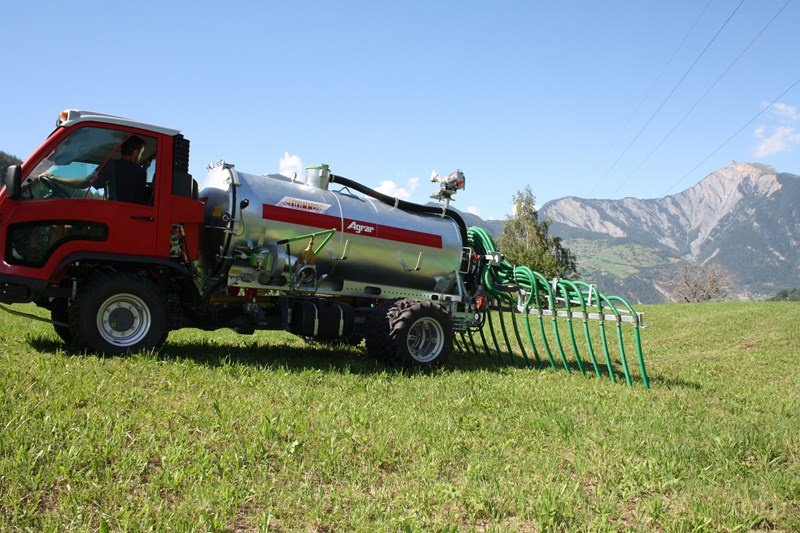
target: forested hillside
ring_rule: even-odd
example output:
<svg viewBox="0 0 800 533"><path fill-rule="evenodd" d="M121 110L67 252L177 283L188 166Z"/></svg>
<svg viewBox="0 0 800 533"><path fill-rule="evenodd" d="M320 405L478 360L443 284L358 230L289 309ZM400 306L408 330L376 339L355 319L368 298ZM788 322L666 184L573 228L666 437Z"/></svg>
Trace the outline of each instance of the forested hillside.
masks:
<svg viewBox="0 0 800 533"><path fill-rule="evenodd" d="M17 157L10 154L0 151L0 177L4 177L7 167L13 165L22 163Z"/></svg>

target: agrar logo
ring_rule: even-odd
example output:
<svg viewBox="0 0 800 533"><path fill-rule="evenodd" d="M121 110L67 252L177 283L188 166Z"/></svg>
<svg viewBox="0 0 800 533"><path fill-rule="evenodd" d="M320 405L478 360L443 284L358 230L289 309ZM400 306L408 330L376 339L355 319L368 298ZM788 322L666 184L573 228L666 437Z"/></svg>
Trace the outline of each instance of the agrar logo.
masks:
<svg viewBox="0 0 800 533"><path fill-rule="evenodd" d="M356 221L352 221L347 227L346 229L351 231L357 234L365 233L370 234L375 232L375 226L363 224L361 224Z"/></svg>

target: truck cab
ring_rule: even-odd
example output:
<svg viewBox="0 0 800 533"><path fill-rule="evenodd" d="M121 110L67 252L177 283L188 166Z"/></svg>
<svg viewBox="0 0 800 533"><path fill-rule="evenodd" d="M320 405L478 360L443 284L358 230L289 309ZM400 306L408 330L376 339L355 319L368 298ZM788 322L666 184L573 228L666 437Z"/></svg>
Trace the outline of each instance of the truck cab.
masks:
<svg viewBox="0 0 800 533"><path fill-rule="evenodd" d="M197 291L188 272L197 256L199 235L204 213L197 186L188 171L189 142L176 130L89 111L67 110L59 114L55 129L24 163L8 167L0 192L0 307L14 313L3 304L33 302L50 311L53 328L64 341L78 349L91 349L108 354L159 346L173 327L168 293L184 290L184 301L196 300Z"/></svg>
<svg viewBox="0 0 800 533"><path fill-rule="evenodd" d="M62 278L79 261L97 261L109 264L145 262L173 266L176 258L171 256L172 228L181 225L190 258L196 257L199 228L203 218L203 206L197 199L197 185L188 172L189 143L177 130L137 122L114 116L79 110L66 110L59 115L55 129L45 141L22 165L9 168L0 194L0 302L24 302L63 294ZM113 172L125 158L123 146L132 139L144 144L137 154L137 161L127 163L140 175L141 183L131 184L124 181L128 176ZM124 196L121 191L140 188L136 197Z"/></svg>

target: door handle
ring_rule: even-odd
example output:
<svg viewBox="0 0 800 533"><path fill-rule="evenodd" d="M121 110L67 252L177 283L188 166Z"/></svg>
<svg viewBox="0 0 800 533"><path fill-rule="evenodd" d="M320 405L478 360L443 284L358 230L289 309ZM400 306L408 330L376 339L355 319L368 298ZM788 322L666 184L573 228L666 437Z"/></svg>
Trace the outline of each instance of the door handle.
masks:
<svg viewBox="0 0 800 533"><path fill-rule="evenodd" d="M154 221L154 217L145 215L133 215L132 214L131 219L136 220L152 222Z"/></svg>

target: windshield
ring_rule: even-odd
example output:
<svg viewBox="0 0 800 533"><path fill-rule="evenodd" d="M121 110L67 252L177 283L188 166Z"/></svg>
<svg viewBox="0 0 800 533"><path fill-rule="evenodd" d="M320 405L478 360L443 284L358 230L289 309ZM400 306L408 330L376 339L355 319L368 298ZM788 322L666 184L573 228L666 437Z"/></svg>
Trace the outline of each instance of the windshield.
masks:
<svg viewBox="0 0 800 533"><path fill-rule="evenodd" d="M102 198L108 195L106 184L107 180L98 179L99 176L109 173L121 156L121 146L133 136L126 132L110 129L91 127L85 127L76 130L38 163L23 181L21 199L76 198ZM141 138L144 147L140 152L140 160L135 163L143 168L147 175L147 180L151 181L155 166L153 161L156 147L155 139ZM104 189L102 195L98 189ZM139 165L144 160L145 165Z"/></svg>

